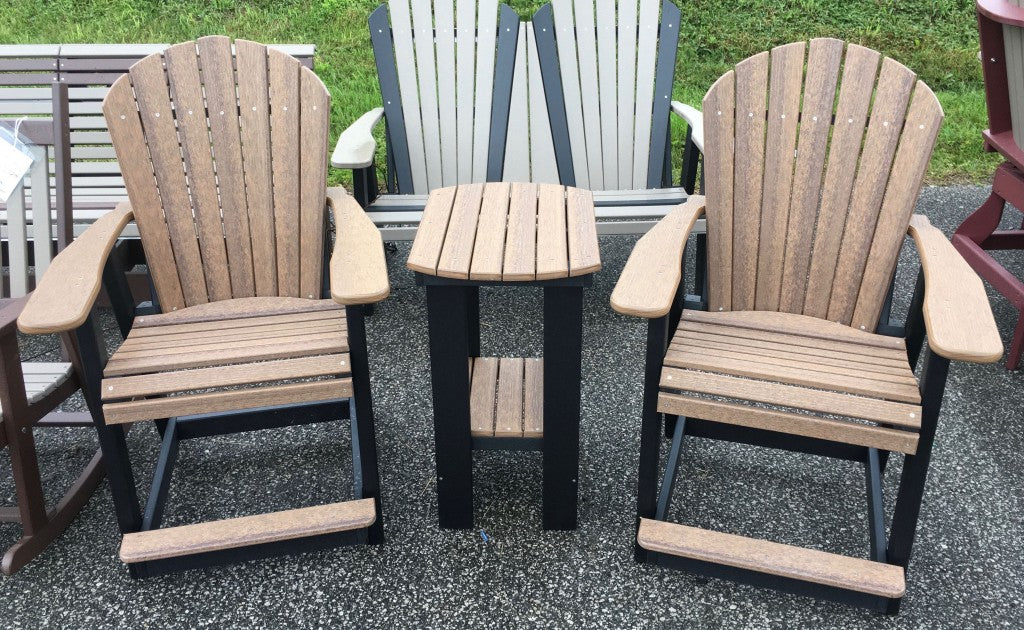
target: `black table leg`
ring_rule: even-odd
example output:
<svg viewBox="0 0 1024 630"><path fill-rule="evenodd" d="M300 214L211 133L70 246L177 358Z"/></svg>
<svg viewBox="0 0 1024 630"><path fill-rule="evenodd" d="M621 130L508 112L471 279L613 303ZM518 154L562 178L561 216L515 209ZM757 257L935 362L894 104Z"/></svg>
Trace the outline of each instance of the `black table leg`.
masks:
<svg viewBox="0 0 1024 630"><path fill-rule="evenodd" d="M470 430L469 380L468 375L469 338L468 327L469 291L466 287L427 285L426 290L427 299L434 419L439 523L442 528L464 529L473 527L472 468L472 444Z"/></svg>
<svg viewBox="0 0 1024 630"><path fill-rule="evenodd" d="M469 356L474 357L480 357L480 327L479 304L479 286L466 287L466 302L468 341L468 348Z"/></svg>
<svg viewBox="0 0 1024 630"><path fill-rule="evenodd" d="M545 287L544 292L543 418L544 422L543 457L543 528L550 530L568 530L577 528L578 479L583 291L583 287Z"/></svg>

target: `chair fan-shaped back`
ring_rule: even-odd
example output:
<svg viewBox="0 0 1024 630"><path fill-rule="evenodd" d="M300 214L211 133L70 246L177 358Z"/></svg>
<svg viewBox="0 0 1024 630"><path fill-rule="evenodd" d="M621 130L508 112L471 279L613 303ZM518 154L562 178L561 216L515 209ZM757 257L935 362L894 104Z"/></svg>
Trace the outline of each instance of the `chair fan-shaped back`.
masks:
<svg viewBox="0 0 1024 630"><path fill-rule="evenodd" d="M326 188L327 141L330 99L323 82L291 56L257 43L237 39L233 46L227 37L214 36L179 44L144 58L114 83L102 106L131 201L156 292L164 311L225 299L259 296L321 297Z"/></svg>
<svg viewBox="0 0 1024 630"><path fill-rule="evenodd" d="M906 67L867 48L828 38L779 46L740 62L711 87L704 99L706 201L708 226L709 306L711 310L761 310L800 313L874 331L944 113L931 90Z"/></svg>

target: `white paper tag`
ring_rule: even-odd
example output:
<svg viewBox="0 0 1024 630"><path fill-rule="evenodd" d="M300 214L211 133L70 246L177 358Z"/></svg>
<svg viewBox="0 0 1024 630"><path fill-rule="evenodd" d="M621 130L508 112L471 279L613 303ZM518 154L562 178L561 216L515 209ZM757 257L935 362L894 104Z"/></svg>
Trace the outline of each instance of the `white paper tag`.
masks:
<svg viewBox="0 0 1024 630"><path fill-rule="evenodd" d="M33 158L28 147L22 142L18 140L16 134L0 126L0 199L6 203L14 190L22 181L33 162Z"/></svg>

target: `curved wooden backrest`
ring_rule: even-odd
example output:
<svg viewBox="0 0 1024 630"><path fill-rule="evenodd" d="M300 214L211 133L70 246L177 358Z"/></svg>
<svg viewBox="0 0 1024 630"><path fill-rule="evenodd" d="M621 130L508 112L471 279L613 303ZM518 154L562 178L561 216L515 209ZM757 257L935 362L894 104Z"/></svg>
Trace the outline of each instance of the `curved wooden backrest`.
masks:
<svg viewBox="0 0 1024 630"><path fill-rule="evenodd" d="M225 299L256 296L321 297L325 216L329 94L319 78L292 56L250 41L235 40L235 55L228 37L216 36L179 44L140 60L113 84L102 105L133 208L153 282L164 311Z"/></svg>
<svg viewBox="0 0 1024 630"><path fill-rule="evenodd" d="M391 0L371 13L369 24L388 130L388 145L398 192L424 194L438 187L501 179L519 18L513 10L495 0Z"/></svg>
<svg viewBox="0 0 1024 630"><path fill-rule="evenodd" d="M931 90L906 67L867 48L830 38L780 46L740 62L713 85L703 100L706 156L705 167L708 230L709 308L713 310L763 310L802 313L871 331L875 328L943 116L941 107Z"/></svg>
<svg viewBox="0 0 1024 630"><path fill-rule="evenodd" d="M549 7L542 7L533 19L542 50L544 39L552 37L557 45L557 63L546 64L542 52L541 63L544 72L556 72L560 83L574 182L562 175L562 182L596 190L644 189L663 186L670 101L680 26L680 9L670 0L552 0ZM547 31L548 11L553 12L553 30ZM563 149L556 129L555 151ZM555 107L555 115L561 115L561 107Z"/></svg>

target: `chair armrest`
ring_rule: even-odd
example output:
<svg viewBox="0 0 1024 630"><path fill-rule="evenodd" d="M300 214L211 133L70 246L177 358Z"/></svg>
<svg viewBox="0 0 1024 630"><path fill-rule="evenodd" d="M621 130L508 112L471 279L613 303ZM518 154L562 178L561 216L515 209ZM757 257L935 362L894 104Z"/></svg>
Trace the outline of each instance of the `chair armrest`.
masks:
<svg viewBox="0 0 1024 630"><path fill-rule="evenodd" d="M123 201L113 210L100 217L79 237L54 258L45 274L38 282L18 320L18 327L23 333L33 334L56 333L75 329L86 320L100 291L103 271L108 257L123 229L133 218L133 211L129 203Z"/></svg>
<svg viewBox="0 0 1024 630"><path fill-rule="evenodd" d="M703 128L703 117L702 113L691 106L677 101L671 101L671 111L685 120L690 128L691 134L691 139L702 155L704 153Z"/></svg>
<svg viewBox="0 0 1024 630"><path fill-rule="evenodd" d="M366 168L372 164L376 148L376 142L372 134L373 129L382 118L384 110L381 106L364 114L341 133L339 137L331 157L331 165L337 168L352 169Z"/></svg>
<svg viewBox="0 0 1024 630"><path fill-rule="evenodd" d="M646 318L657 318L666 315L670 310L681 279L681 269L684 246L696 221L704 213L705 205L703 196L691 196L687 201L672 210L643 236L639 240L631 253L611 295L611 305L618 313Z"/></svg>
<svg viewBox="0 0 1024 630"><path fill-rule="evenodd" d="M376 303L388 297L390 290L385 256L381 234L372 221L355 200L343 188L327 188L327 202L333 213L336 227L336 236L330 264L330 283L332 299L341 304L350 305Z"/></svg>
<svg viewBox="0 0 1024 630"><path fill-rule="evenodd" d="M909 234L913 237L920 256L925 279L923 314L929 347L938 354L949 359L981 363L991 363L999 360L1003 353L1003 346L982 281L940 230L934 227L924 215L914 215L910 220Z"/></svg>

